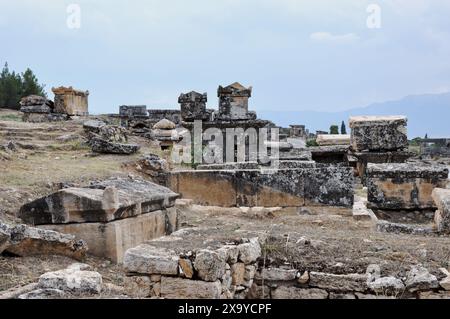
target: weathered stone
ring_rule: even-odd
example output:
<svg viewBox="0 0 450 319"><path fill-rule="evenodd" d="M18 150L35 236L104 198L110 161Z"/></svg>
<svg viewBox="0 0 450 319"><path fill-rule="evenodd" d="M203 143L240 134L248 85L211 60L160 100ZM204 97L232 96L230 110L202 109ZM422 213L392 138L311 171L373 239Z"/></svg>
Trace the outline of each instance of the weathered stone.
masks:
<svg viewBox="0 0 450 319"><path fill-rule="evenodd" d="M356 296L353 294L348 293L346 294L340 294L331 292L329 295L329 299L339 299L343 300L348 299L356 299Z"/></svg>
<svg viewBox="0 0 450 319"><path fill-rule="evenodd" d="M321 164L339 164L346 163L350 147L349 145L331 145L329 146L325 146L309 147L308 149L311 153L311 159Z"/></svg>
<svg viewBox="0 0 450 319"><path fill-rule="evenodd" d="M183 258L179 258L180 273L184 274L185 277L190 279L191 278L193 277L194 273L194 269L192 263L189 259Z"/></svg>
<svg viewBox="0 0 450 319"><path fill-rule="evenodd" d="M219 104L219 110L217 114L216 113L217 118L224 120L247 120L256 119L256 114L248 111L248 100L250 96L251 98L252 87L246 88L236 81L235 83L225 87L219 86L218 90Z"/></svg>
<svg viewBox="0 0 450 319"><path fill-rule="evenodd" d="M244 282L245 268L245 264L243 263L237 263L232 265L231 266L231 272L232 280L232 284L236 286L241 286Z"/></svg>
<svg viewBox="0 0 450 319"><path fill-rule="evenodd" d="M257 260L261 255L261 247L259 243L258 238L252 238L248 243L244 243L239 245L238 247L239 251L239 260L246 264L250 264L256 262Z"/></svg>
<svg viewBox="0 0 450 319"><path fill-rule="evenodd" d="M54 104L55 102L55 112L60 113L64 113L70 115L84 116L89 114L88 111L88 99L89 91L82 91L76 90L71 87L60 87L56 88L52 88L52 90L55 95Z"/></svg>
<svg viewBox="0 0 450 319"><path fill-rule="evenodd" d="M295 269L290 269L290 270L278 268L264 268L260 271L262 272L257 272L256 275L255 279L259 280L270 281L292 281L296 279L297 277L298 271Z"/></svg>
<svg viewBox="0 0 450 319"><path fill-rule="evenodd" d="M433 189L438 188L442 188L446 186L448 175L448 170L445 166L407 163L402 164L399 163L395 164L369 164L367 170L368 208L389 209L422 209L435 208L436 206L431 196Z"/></svg>
<svg viewBox="0 0 450 319"><path fill-rule="evenodd" d="M401 150L408 147L407 131L406 127L407 123L407 118L404 116L356 116L350 118L349 123L351 130L351 142L352 148L356 151L362 151L366 150L375 151L390 151Z"/></svg>
<svg viewBox="0 0 450 319"><path fill-rule="evenodd" d="M205 281L215 281L219 279L224 275L225 271L225 267L226 261L224 257L216 252L210 250L204 249L196 252L196 257L194 263L194 268L198 273L198 277Z"/></svg>
<svg viewBox="0 0 450 319"><path fill-rule="evenodd" d="M394 277L388 276L390 277L383 277L376 279L372 282L369 282L368 285L369 288L378 294L390 295L391 294L397 294L402 292L405 290L405 286L401 280Z"/></svg>
<svg viewBox="0 0 450 319"><path fill-rule="evenodd" d="M225 245L218 250L219 253L224 254L227 262L231 264L236 263L238 260L239 253L239 249L237 245Z"/></svg>
<svg viewBox="0 0 450 319"><path fill-rule="evenodd" d="M326 135L318 135L316 139L316 141L319 146L338 145L350 145L350 135L340 134L328 134Z"/></svg>
<svg viewBox="0 0 450 319"><path fill-rule="evenodd" d="M449 276L445 278L439 282L440 285L444 290L449 291L450 291L450 276Z"/></svg>
<svg viewBox="0 0 450 319"><path fill-rule="evenodd" d="M73 234L84 239L89 246L89 253L96 256L110 259L116 263L122 263L125 252L127 249L135 247L146 241L170 234L177 226L176 219L170 218L171 212L177 214L176 208L167 208L169 209L155 211L131 218L127 218L106 223L100 222L78 223L47 225L41 225L40 228L55 230L60 232Z"/></svg>
<svg viewBox="0 0 450 319"><path fill-rule="evenodd" d="M435 221L436 227L439 232L446 233L450 233L450 190L448 189L435 188L432 193L432 197L438 209L435 215Z"/></svg>
<svg viewBox="0 0 450 319"><path fill-rule="evenodd" d="M428 299L432 300L437 299L442 299L449 300L450 298L450 293L446 291L442 292L424 291L426 292L420 292L418 293L419 299Z"/></svg>
<svg viewBox="0 0 450 319"><path fill-rule="evenodd" d="M112 142L103 139L97 136L93 136L89 141L89 145L91 146L93 152L99 153L112 154L122 154L129 155L137 152L140 148L140 146L135 144L125 144Z"/></svg>
<svg viewBox="0 0 450 319"><path fill-rule="evenodd" d="M124 285L125 289L125 293L129 296L136 298L147 298L151 296L151 291L153 284L149 277L145 276L129 276L131 277L127 277L126 276Z"/></svg>
<svg viewBox="0 0 450 319"><path fill-rule="evenodd" d="M21 219L28 223L36 225L90 222L105 222L139 215L173 206L178 195L174 193L167 188L148 181L135 179L136 180L116 178L107 180L93 184L88 188L66 188L45 197L36 200L21 207L18 215Z"/></svg>
<svg viewBox="0 0 450 319"><path fill-rule="evenodd" d="M365 274L347 274L339 275L335 274L314 272L310 272L310 279L309 284L311 287L315 287L329 290L337 292L363 292L367 290L367 282L368 276Z"/></svg>
<svg viewBox="0 0 450 319"><path fill-rule="evenodd" d="M305 271L298 279L297 281L298 283L303 285L308 283L309 281L309 272L307 271Z"/></svg>
<svg viewBox="0 0 450 319"><path fill-rule="evenodd" d="M431 227L424 226L411 224L407 224L395 223L382 220L379 220L376 225L376 230L380 232L393 233L399 234L404 233L402 234L423 235L430 235L434 233L434 229Z"/></svg>
<svg viewBox="0 0 450 319"><path fill-rule="evenodd" d="M249 290L248 295L249 300L250 299L270 299L270 293L271 289L267 286L262 286L258 285L255 283L254 282Z"/></svg>
<svg viewBox="0 0 450 319"><path fill-rule="evenodd" d="M40 276L38 286L43 289L55 289L76 294L90 293L97 294L101 292L102 286L102 276L98 272L90 271L82 271L74 269L66 269L47 273Z"/></svg>
<svg viewBox="0 0 450 319"><path fill-rule="evenodd" d="M193 91L185 94L180 94L178 101L180 105L182 120L190 122L197 120L211 120L212 111L206 109L207 93L200 94L200 93Z"/></svg>
<svg viewBox="0 0 450 319"><path fill-rule="evenodd" d="M124 267L127 272L132 273L147 274L174 275L178 275L178 262L179 258L177 254L170 250L153 246L147 244L143 244L127 250L124 257Z"/></svg>
<svg viewBox="0 0 450 319"><path fill-rule="evenodd" d="M0 229L9 234L10 238L8 244L5 248L7 252L20 256L27 256L51 254L62 255L70 257L79 260L83 260L88 249L86 243L82 240L76 240L75 236L54 231L35 228L23 225L10 226L0 222Z"/></svg>
<svg viewBox="0 0 450 319"><path fill-rule="evenodd" d="M32 300L51 299L58 299L63 298L67 295L64 291L57 289L45 288L47 289L38 289L22 294L17 297L19 299L28 299Z"/></svg>
<svg viewBox="0 0 450 319"><path fill-rule="evenodd" d="M171 121L166 119L162 119L153 126L153 129L166 130L172 130L176 128L176 127L175 123L171 122Z"/></svg>
<svg viewBox="0 0 450 319"><path fill-rule="evenodd" d="M412 266L410 271L407 273L407 277L405 283L406 289L412 292L423 290L428 290L440 287L437 279L434 275L430 274L427 269L419 265L416 266Z"/></svg>
<svg viewBox="0 0 450 319"><path fill-rule="evenodd" d="M312 288L310 289L303 289L294 287L280 286L271 292L272 299L328 299L328 292L325 290Z"/></svg>
<svg viewBox="0 0 450 319"><path fill-rule="evenodd" d="M162 298L171 299L217 299L221 296L222 289L220 281L210 282L201 281L185 279L173 277L167 277L163 276L161 279L161 290L160 294Z"/></svg>
<svg viewBox="0 0 450 319"><path fill-rule="evenodd" d="M98 120L88 120L83 123L83 129L88 132L97 133L101 132L100 131L100 128L106 125L106 123L102 121Z"/></svg>

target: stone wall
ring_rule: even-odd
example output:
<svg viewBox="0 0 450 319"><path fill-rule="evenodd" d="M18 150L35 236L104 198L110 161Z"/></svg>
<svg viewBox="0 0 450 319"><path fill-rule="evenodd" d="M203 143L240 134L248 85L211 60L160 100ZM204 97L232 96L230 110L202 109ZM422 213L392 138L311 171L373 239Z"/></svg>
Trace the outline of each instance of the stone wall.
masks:
<svg viewBox="0 0 450 319"><path fill-rule="evenodd" d="M71 87L59 87L57 88L52 88L52 90L55 95L54 103L55 105L55 112L67 114L71 116L85 116L89 114L88 107L88 101L89 91L84 91L76 90Z"/></svg>

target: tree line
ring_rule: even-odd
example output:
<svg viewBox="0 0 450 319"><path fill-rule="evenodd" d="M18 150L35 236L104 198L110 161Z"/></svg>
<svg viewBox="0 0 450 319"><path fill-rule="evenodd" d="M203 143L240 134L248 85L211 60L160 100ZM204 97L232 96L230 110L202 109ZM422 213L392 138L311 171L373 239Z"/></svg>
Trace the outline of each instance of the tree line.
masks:
<svg viewBox="0 0 450 319"><path fill-rule="evenodd" d="M0 74L0 108L20 109L19 103L21 98L30 95L38 95L46 97L46 94L44 90L45 85L39 83L38 79L30 68L26 68L25 72L19 73L9 71L8 63L6 62Z"/></svg>

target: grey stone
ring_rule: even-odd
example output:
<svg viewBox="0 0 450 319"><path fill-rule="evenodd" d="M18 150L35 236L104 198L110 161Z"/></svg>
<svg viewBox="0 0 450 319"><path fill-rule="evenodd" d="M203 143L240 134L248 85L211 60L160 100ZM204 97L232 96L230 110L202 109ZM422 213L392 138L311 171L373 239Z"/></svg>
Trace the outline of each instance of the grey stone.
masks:
<svg viewBox="0 0 450 319"><path fill-rule="evenodd" d="M1 227L0 230L0 254L4 251L9 244L10 237L10 233L5 230L4 231Z"/></svg>
<svg viewBox="0 0 450 319"><path fill-rule="evenodd" d="M38 284L38 287L44 289L55 289L76 294L83 294L87 293L96 294L100 293L102 288L102 276L98 272L90 271L82 271L75 269L66 269L47 273L40 276Z"/></svg>
<svg viewBox="0 0 450 319"><path fill-rule="evenodd" d="M220 281L210 282L195 280L184 279L175 277L167 277L163 276L161 279L161 297L168 299L217 299L221 296L222 288Z"/></svg>
<svg viewBox="0 0 450 319"><path fill-rule="evenodd" d="M47 288L45 289L38 289L22 294L17 297L19 299L28 299L32 300L51 299L60 299L66 296L67 295L64 291L57 289Z"/></svg>
<svg viewBox="0 0 450 319"><path fill-rule="evenodd" d="M114 154L120 154L129 155L137 152L140 148L140 146L135 144L125 144L112 142L103 139L97 136L95 136L89 140L89 144L91 147L93 152L99 153Z"/></svg>
<svg viewBox="0 0 450 319"><path fill-rule="evenodd" d="M197 252L194 263L194 267L198 274L198 277L205 281L215 281L219 279L223 276L225 272L225 268L226 260L224 256L214 251L204 249Z"/></svg>
<svg viewBox="0 0 450 319"><path fill-rule="evenodd" d="M400 293L404 291L405 290L405 286L401 280L391 276L387 277L383 277L376 279L372 282L368 282L368 286L370 289L378 294L382 294L387 295Z"/></svg>
<svg viewBox="0 0 450 319"><path fill-rule="evenodd" d="M146 298L151 297L151 292L153 284L149 276L130 276L125 278L125 283L124 285L125 289L125 293L129 296L136 298Z"/></svg>
<svg viewBox="0 0 450 319"><path fill-rule="evenodd" d="M435 188L432 193L432 197L438 209L435 215L435 221L436 227L438 231L443 233L450 234L450 190L448 189Z"/></svg>
<svg viewBox="0 0 450 319"><path fill-rule="evenodd" d="M54 254L67 256L79 260L81 260L85 258L88 248L86 243L82 240L77 240L74 235L60 233L55 231L47 230L21 225L10 226L1 222L0 223L0 229L9 234L10 238L9 242L5 249L8 252L20 256L46 255L50 255Z"/></svg>
<svg viewBox="0 0 450 319"><path fill-rule="evenodd" d="M178 270L179 256L174 251L145 244L143 244L127 250L124 257L124 267L127 272L132 273L155 275L178 275Z"/></svg>
<svg viewBox="0 0 450 319"><path fill-rule="evenodd" d="M428 270L420 265L411 266L411 270L407 273L407 277L405 283L406 289L412 292L423 290L427 290L434 289L439 287L439 283L435 275L430 274Z"/></svg>
<svg viewBox="0 0 450 319"><path fill-rule="evenodd" d="M311 287L315 287L325 289L336 292L363 292L367 290L367 282L368 276L365 274L335 274L315 272L310 272L310 279L309 284Z"/></svg>
<svg viewBox="0 0 450 319"><path fill-rule="evenodd" d="M153 129L164 130L172 130L176 128L176 124L171 121L166 119L162 119L153 126Z"/></svg>
<svg viewBox="0 0 450 319"><path fill-rule="evenodd" d="M106 125L106 123L102 121L98 120L89 120L83 123L83 128L87 131L91 132L98 133L100 132L100 128Z"/></svg>

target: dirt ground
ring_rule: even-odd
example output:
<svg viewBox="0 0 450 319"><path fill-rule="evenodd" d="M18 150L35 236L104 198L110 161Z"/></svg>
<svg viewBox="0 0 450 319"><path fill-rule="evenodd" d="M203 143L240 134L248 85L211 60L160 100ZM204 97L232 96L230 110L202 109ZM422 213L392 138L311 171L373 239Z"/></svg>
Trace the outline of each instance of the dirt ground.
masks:
<svg viewBox="0 0 450 319"><path fill-rule="evenodd" d="M383 275L404 276L410 265L421 263L440 279L444 276L438 271L440 267L450 268L450 238L389 234L376 232L371 222L356 221L349 215L349 211L330 208L310 207L299 209L271 209L224 208L193 206L183 213L183 227L203 227L205 231L204 241L255 235L264 239L263 249L265 265L283 265L301 270L322 271L337 273L364 273L369 264L379 264ZM144 153L153 152L167 158L168 154L161 153L155 144L142 138L132 137L132 141L142 145L140 153L130 156L118 156L110 155L92 156L89 149L82 142L82 119L56 124L33 124L20 122L17 112L0 111L0 146L11 140L21 145L17 151L11 153L0 151L0 220L15 221L14 214L22 204L58 189L60 183L82 184L94 179L134 173L128 165L125 170L123 163L134 161ZM23 258L8 256L0 256L0 291L34 282L45 272L64 268L74 261L61 256L29 257ZM99 258L89 257L86 262L102 274L105 282L119 287L123 286L124 273L121 267ZM111 294L104 297L124 297L117 294Z"/></svg>

